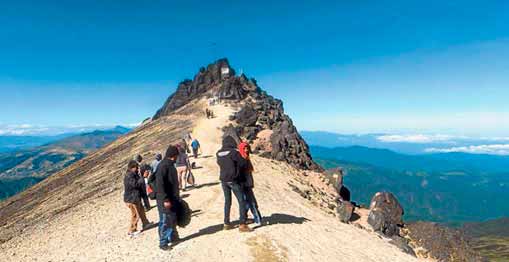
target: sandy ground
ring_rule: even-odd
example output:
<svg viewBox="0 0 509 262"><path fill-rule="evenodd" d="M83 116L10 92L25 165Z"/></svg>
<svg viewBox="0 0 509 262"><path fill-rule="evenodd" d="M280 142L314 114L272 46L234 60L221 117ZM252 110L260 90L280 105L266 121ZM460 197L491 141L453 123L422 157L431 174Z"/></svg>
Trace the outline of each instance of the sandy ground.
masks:
<svg viewBox="0 0 509 262"><path fill-rule="evenodd" d="M127 236L129 212L122 200L121 190L101 198L91 200L70 212L61 215L29 234L20 233L20 236L0 246L0 261L7 261L378 261L417 261L417 259L403 253L376 235L351 225L343 224L312 205L289 187L288 183L298 172L286 164L265 159L254 157L256 193L262 214L268 224L250 233L240 233L236 230L222 231L223 211L223 195L218 179L218 169L214 155L220 147L221 134L220 127L224 126L233 109L220 105L212 107L217 117L213 119L199 119L192 134L201 141L203 153L195 161L200 168L193 171L200 187L182 194L195 212L191 224L186 228L179 229L179 233L183 241L166 252L158 249L157 227L145 232L133 240ZM157 209L153 209L147 213L150 221L157 221ZM237 220L238 214L235 199L232 210L232 220Z"/></svg>

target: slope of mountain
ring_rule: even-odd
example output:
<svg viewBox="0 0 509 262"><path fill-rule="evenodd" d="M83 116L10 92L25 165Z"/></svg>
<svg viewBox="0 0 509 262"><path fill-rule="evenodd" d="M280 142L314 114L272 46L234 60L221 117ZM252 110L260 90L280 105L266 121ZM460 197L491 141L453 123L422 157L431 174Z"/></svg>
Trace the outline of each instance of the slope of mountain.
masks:
<svg viewBox="0 0 509 262"><path fill-rule="evenodd" d="M479 251L482 255L486 257L491 261L509 261L509 217L482 222L474 223L466 223L463 227L463 229L467 235L471 237L474 241L474 249Z"/></svg>
<svg viewBox="0 0 509 262"><path fill-rule="evenodd" d="M0 203L0 255L7 260L36 260L139 261L298 261L419 261L413 257L404 253L374 233L340 222L331 215L330 202L334 200L333 188L325 183L323 175L314 171L314 164L304 143L287 117L280 115L282 107L275 106L274 101L248 86L245 77L221 73L233 71L226 60L220 60L199 72L204 79L179 85L177 93L193 98L180 103L181 95L174 95L152 120L29 189ZM196 162L201 167L194 172L200 186L182 195L194 210L193 220L189 226L179 230L182 241L169 252L158 251L157 229L144 232L139 238L131 239L127 238L128 210L122 201L122 181L128 160L137 153L150 160L157 152L164 152L168 145L177 142L188 132L201 141L203 154ZM260 127L252 141L259 143L260 156L253 156L258 202L268 224L249 234L240 234L235 230L222 232L223 198L218 179L218 169L214 155L219 148L223 134L231 132L232 128L245 135ZM237 126L244 119L239 114L247 106L273 108L269 111L251 115L257 121L251 126ZM222 102L211 106L207 105L207 98L218 95ZM216 117L208 120L203 113L206 107L213 110ZM317 192L308 196L311 201L305 200L296 190L303 192ZM157 221L157 210L148 212L149 219ZM239 213L234 204L231 216ZM197 84L203 80L208 84L203 87ZM199 86L200 93L191 93ZM271 146L278 153L272 154ZM275 129L280 131L266 135Z"/></svg>
<svg viewBox="0 0 509 262"><path fill-rule="evenodd" d="M345 182L352 191L353 198L367 205L370 200L369 196L378 191L389 191L394 193L405 207L407 220L428 220L457 225L467 221L481 221L498 217L509 214L509 206L505 201L509 196L509 170L505 172L504 163L509 163L507 157L457 154L417 155L405 155L386 150L368 148L364 147L328 148L311 147L313 157L326 168L342 167L347 173Z"/></svg>
<svg viewBox="0 0 509 262"><path fill-rule="evenodd" d="M12 152L4 153L0 154L0 185L0 199L8 197L40 181L46 177L70 165L76 161L81 159L88 154L113 141L130 130L122 127L117 127L110 130L95 131L64 138L38 147Z"/></svg>

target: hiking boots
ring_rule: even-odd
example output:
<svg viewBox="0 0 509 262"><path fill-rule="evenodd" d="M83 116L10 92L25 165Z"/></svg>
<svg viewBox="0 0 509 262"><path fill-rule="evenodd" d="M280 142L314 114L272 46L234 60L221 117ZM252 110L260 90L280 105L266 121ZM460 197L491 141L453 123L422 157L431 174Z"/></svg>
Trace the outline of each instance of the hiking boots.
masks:
<svg viewBox="0 0 509 262"><path fill-rule="evenodd" d="M159 248L163 251L167 251L171 250L171 247L168 245L162 245L164 246L159 246Z"/></svg>
<svg viewBox="0 0 509 262"><path fill-rule="evenodd" d="M252 229L248 226L245 224L240 224L239 227L239 231L243 233L252 232L253 232L253 229Z"/></svg>
<svg viewBox="0 0 509 262"><path fill-rule="evenodd" d="M254 219L250 218L249 217L246 221L246 224L249 224L247 225L255 223Z"/></svg>
<svg viewBox="0 0 509 262"><path fill-rule="evenodd" d="M223 229L224 230L230 230L234 228L234 226L230 224L224 224Z"/></svg>

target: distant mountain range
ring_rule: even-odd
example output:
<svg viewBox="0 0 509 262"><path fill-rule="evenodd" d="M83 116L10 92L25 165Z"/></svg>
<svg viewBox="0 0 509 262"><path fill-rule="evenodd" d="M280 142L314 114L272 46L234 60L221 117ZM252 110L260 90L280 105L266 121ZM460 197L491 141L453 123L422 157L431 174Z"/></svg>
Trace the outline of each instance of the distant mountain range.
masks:
<svg viewBox="0 0 509 262"><path fill-rule="evenodd" d="M0 153L8 152L26 148L36 147L58 140L71 136L75 135L77 134L66 133L68 134L64 134L52 136L0 136Z"/></svg>
<svg viewBox="0 0 509 262"><path fill-rule="evenodd" d="M409 155L401 154L385 149L377 149L358 146L330 148L311 146L311 152L315 160L326 168L342 167L346 172L345 183L351 190L353 199L365 204L369 203L369 197L379 191L389 191L394 193L402 203L405 208L407 220L427 220L456 225L470 221L482 221L499 217L509 214L509 206L507 202L509 195L509 157L489 155L478 155L459 153L454 153L419 155Z"/></svg>
<svg viewBox="0 0 509 262"><path fill-rule="evenodd" d="M26 148L8 152L0 153L0 199L8 197L17 193L68 166L92 152L113 141L120 136L130 131L130 129L118 126L109 130L101 130L70 136L65 135L59 140L55 137L42 137L44 138L30 137L26 139L17 136L14 140L19 141L24 147L32 143L39 143L50 139L51 142L38 146L30 148ZM5 141L12 139L3 137Z"/></svg>

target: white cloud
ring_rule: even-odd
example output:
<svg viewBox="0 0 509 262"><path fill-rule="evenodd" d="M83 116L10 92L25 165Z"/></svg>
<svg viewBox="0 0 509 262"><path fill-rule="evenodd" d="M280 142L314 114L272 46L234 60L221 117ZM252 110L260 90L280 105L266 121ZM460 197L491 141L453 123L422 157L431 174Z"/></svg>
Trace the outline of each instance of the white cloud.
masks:
<svg viewBox="0 0 509 262"><path fill-rule="evenodd" d="M492 145L480 145L466 146L447 148L429 148L425 149L425 152L432 153L444 153L459 152L475 154L482 154L505 155L509 155L509 144L494 144Z"/></svg>
<svg viewBox="0 0 509 262"><path fill-rule="evenodd" d="M0 124L0 136L38 136L57 135L67 133L77 133L88 132L96 130L103 130L112 128L116 125L105 125L99 124L81 125L55 126L46 126L25 124L15 125L4 125ZM131 127L135 127L131 124L124 125L122 126Z"/></svg>
<svg viewBox="0 0 509 262"><path fill-rule="evenodd" d="M410 135L382 135L377 137L377 141L378 140L382 142L393 143L399 142L412 143L425 143L440 142L444 142L449 141L457 137L455 137L447 135L431 135L417 134L414 134Z"/></svg>

